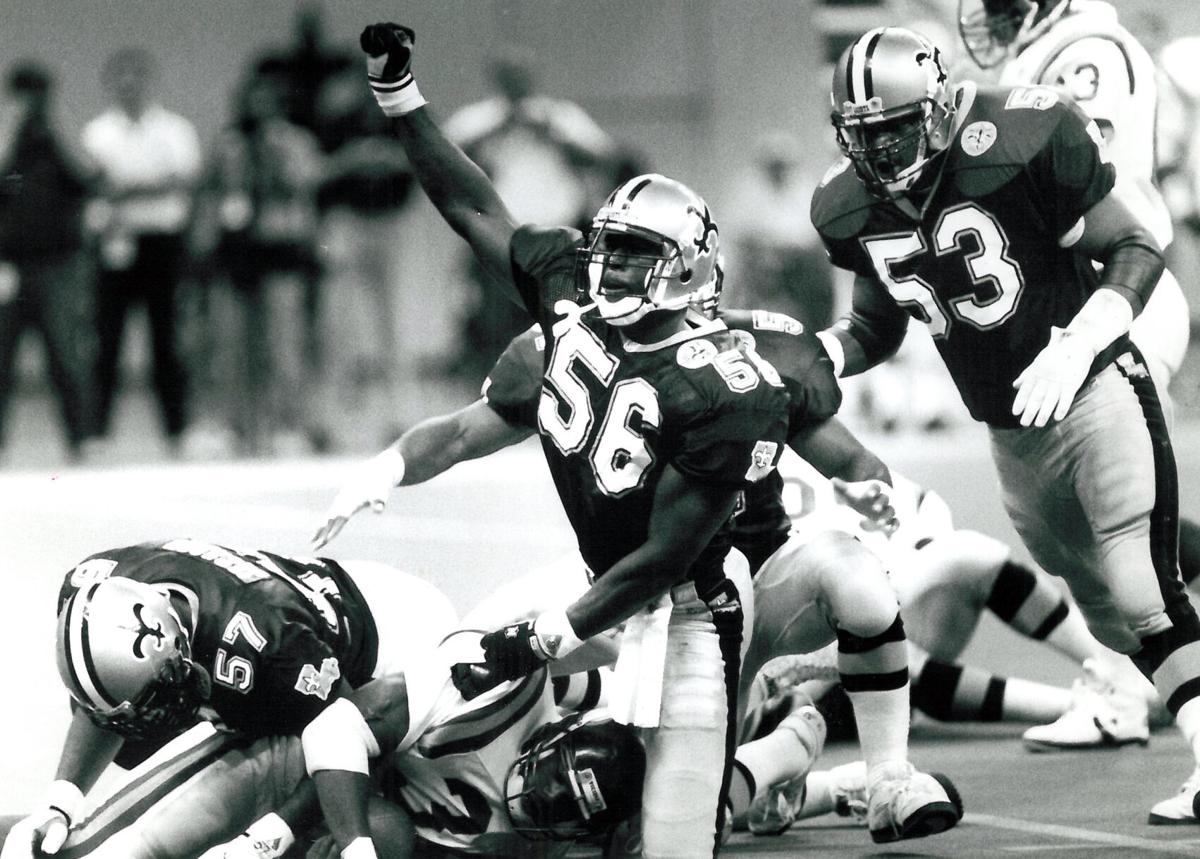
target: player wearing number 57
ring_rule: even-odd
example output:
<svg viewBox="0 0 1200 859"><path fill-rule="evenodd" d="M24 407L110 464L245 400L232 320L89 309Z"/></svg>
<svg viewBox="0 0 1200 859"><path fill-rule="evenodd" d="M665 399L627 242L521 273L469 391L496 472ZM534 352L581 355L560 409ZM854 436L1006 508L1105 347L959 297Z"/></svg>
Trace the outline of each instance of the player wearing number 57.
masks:
<svg viewBox="0 0 1200 859"><path fill-rule="evenodd" d="M788 395L772 369L719 320L689 325L687 306L711 289L717 277L719 230L708 205L691 188L658 174L635 177L614 190L595 215L588 238L570 227L540 228L517 224L483 171L445 137L417 87L413 71L414 32L397 24L375 24L361 34L369 81L425 192L448 224L466 240L494 283L540 326L547 343L537 418L543 453L594 584L579 599L482 637L483 661L453 666L455 683L466 698L486 692L489 683L520 677L577 649L588 639L625 621L614 711L616 721L647 728L647 769L642 810L643 855L701 856L714 852L722 826L723 802L735 744L736 696L742 647L749 628L749 569L744 557L730 548L729 527L740 491L773 471L786 437ZM314 774L328 820L331 808L333 775Z"/></svg>
<svg viewBox="0 0 1200 859"><path fill-rule="evenodd" d="M1162 254L1150 230L1112 193L1115 177L1098 125L1059 90L1039 86L987 87L950 81L938 48L909 29L877 28L856 39L842 55L833 72L831 120L845 158L828 172L812 201L812 217L833 263L856 274L850 314L820 334L841 376L859 373L884 360L899 346L911 315L927 327L972 417L986 424L1007 512L1030 554L1044 569L1064 578L1097 640L1127 655L1155 684L1194 750L1200 748L1200 622L1184 594L1177 563L1178 483L1168 428L1153 379L1127 331L1163 272Z"/></svg>
<svg viewBox="0 0 1200 859"><path fill-rule="evenodd" d="M183 538L114 548L92 554L66 573L59 594L56 650L59 674L71 696L73 713L53 783L31 814L13 826L4 840L3 859L55 854L130 859L198 856L211 845L238 835L253 823L250 839L274 846L261 856L282 856L316 807L315 791L299 792L290 805L279 805L306 773L298 735L318 714L373 678L413 671L427 663L442 638L458 624L449 600L430 583L377 562L288 557L261 550L239 550ZM84 796L112 761L122 768L138 767L98 807ZM425 706L413 687L414 706Z"/></svg>

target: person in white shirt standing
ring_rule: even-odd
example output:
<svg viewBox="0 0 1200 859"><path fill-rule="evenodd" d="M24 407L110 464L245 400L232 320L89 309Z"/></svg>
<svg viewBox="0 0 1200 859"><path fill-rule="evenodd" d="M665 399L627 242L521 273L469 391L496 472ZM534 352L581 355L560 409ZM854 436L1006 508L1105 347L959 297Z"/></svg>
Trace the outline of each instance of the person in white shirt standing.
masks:
<svg viewBox="0 0 1200 859"><path fill-rule="evenodd" d="M186 370L178 352L176 295L186 259L186 231L189 225L193 188L202 166L201 145L193 123L161 106L151 96L157 68L151 55L142 48L125 48L111 55L102 68L102 80L115 103L85 126L81 143L101 175L100 193L89 208L88 224L97 239L99 270L97 305L96 433L107 437L118 378L118 361L128 310L138 302L146 306L150 323L153 357L153 379L169 447L176 448L186 425Z"/></svg>
<svg viewBox="0 0 1200 859"><path fill-rule="evenodd" d="M1101 0L959 0L959 30L969 56L982 69L999 69L999 83L1010 86L1052 86L1068 94L1097 125L1104 139L1105 158L1117 168L1114 193L1148 228L1164 250L1174 238L1171 215L1155 182L1155 119L1158 100L1157 69L1149 53L1119 22L1115 6ZM1167 387L1185 356L1190 330L1190 313L1179 284L1170 271L1165 269L1142 314L1132 324L1129 334L1145 360L1169 420L1171 413ZM1089 727L1104 717L1107 690L1114 690L1113 679L1129 686L1131 674L1114 653L1104 677L1084 677L1082 682L1096 681L1098 694L1079 696L1073 705L1094 710L1088 719L1070 711L1053 724L1031 728L1024 736L1042 747L1080 748L1092 738L1096 747L1107 745L1103 732ZM1199 767L1176 796L1155 805L1148 816L1151 824L1198 823L1192 800L1200 789ZM1183 546L1180 559L1186 560L1193 553ZM1195 533L1194 528L1184 527L1182 538Z"/></svg>

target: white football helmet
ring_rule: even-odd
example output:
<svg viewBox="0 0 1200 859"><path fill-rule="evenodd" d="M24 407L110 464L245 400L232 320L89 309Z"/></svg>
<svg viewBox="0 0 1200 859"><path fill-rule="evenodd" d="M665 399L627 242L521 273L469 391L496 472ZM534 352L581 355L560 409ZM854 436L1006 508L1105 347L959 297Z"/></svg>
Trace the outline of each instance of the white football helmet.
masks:
<svg viewBox="0 0 1200 859"><path fill-rule="evenodd" d="M589 297L596 303L600 316L613 325L630 325L652 311L683 309L701 293L711 289L716 276L718 252L718 229L704 200L681 183L657 174L648 174L632 178L613 191L593 220L588 242L580 257L586 268Z"/></svg>
<svg viewBox="0 0 1200 859"><path fill-rule="evenodd" d="M59 612L56 647L58 671L73 698L98 726L129 736L141 736L151 731L185 725L212 690L207 673L192 661L189 634L167 596L151 585L122 577L112 577L78 590L69 597Z"/></svg>
<svg viewBox="0 0 1200 859"><path fill-rule="evenodd" d="M1036 39L1068 11L1072 0L958 0L958 26L963 43L974 63L982 69L989 69L1000 65L1009 55L1011 49L1019 50Z"/></svg>
<svg viewBox="0 0 1200 859"><path fill-rule="evenodd" d="M880 195L894 197L911 189L934 157L949 145L953 115L953 93L940 50L919 33L902 28L887 27L872 29L848 45L835 66L831 90L832 112L831 117L841 149L869 189Z"/></svg>

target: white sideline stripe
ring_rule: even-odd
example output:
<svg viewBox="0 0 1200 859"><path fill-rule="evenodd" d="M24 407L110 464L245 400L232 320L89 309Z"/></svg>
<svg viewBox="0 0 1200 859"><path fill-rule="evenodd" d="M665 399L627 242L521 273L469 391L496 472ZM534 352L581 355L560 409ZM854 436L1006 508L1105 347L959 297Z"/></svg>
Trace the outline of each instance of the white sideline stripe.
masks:
<svg viewBox="0 0 1200 859"><path fill-rule="evenodd" d="M224 495L240 492L255 494L324 487L335 491L365 460L357 458L283 460L207 463L170 463L92 468L87 467L8 472L0 477L0 486L11 489L34 490L39 489L52 490L67 484L74 488L101 489L109 487L118 479L122 485L155 486L175 492L218 491ZM460 463L433 480L440 486L521 483L542 483L553 493L553 488L539 448L522 446L516 449L500 452L484 459Z"/></svg>
<svg viewBox="0 0 1200 859"><path fill-rule="evenodd" d="M963 816L965 823L1015 831L1140 850L1151 853L1194 856L1198 851L1193 841L1163 841L1120 835L1075 827L1022 820L985 814L968 813Z"/></svg>
<svg viewBox="0 0 1200 859"><path fill-rule="evenodd" d="M363 512L357 515L346 528L365 532L368 528L387 538L399 540L419 540L454 545L473 545L485 540L493 545L559 547L570 548L573 544L568 526L551 521L539 527L531 527L528 522L504 521L484 521L477 518L434 516L376 515ZM312 535L321 523L323 511L314 512L283 505L256 504L233 508L228 501L206 500L184 501L180 500L160 501L147 499L134 503L126 503L121 506L121 515L135 517L146 526L158 522L175 527L182 520L194 528L203 525L223 526L234 519L239 526L274 532L290 532L303 539ZM111 520L112 510L83 499L73 499L68 503L55 504L53 512ZM337 551L335 547L321 552Z"/></svg>

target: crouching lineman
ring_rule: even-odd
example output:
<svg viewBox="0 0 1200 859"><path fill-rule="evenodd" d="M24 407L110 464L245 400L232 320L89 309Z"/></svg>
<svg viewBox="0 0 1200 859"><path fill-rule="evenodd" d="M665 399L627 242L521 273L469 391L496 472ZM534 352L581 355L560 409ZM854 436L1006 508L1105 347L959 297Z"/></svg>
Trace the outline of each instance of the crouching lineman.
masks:
<svg viewBox="0 0 1200 859"><path fill-rule="evenodd" d="M888 841L931 834L953 826L960 816L941 785L906 762L909 710L905 638L895 596L880 561L843 529L811 529L795 536L780 497L781 481L771 475L746 491L744 509L735 517L732 540L751 562L755 610L739 696L742 710L754 674L774 655L813 651L838 641L837 672L851 696L871 783L870 820L873 840ZM319 546L336 535L353 514L368 507L381 510L393 486L421 483L461 461L485 455L530 436L537 418L544 338L533 329L514 339L488 376L484 398L454 414L428 419L407 432L397 444L364 465L339 494L314 538ZM717 324L753 341L755 350L777 368L791 396L788 442L835 475L856 482L842 487L864 511L887 522L891 512L872 477L887 477L887 468L833 418L841 396L822 345L795 320L777 313L728 311ZM735 815L749 808L750 829L762 834L783 832L792 822L804 778L782 779L783 757L739 753L741 761L732 774L729 795ZM588 587L582 563L576 556L503 587L489 601L490 613L473 615L471 623L488 629L531 615L541 606L574 599ZM695 312L694 325L714 324ZM715 305L716 289L704 299Z"/></svg>
<svg viewBox="0 0 1200 859"><path fill-rule="evenodd" d="M194 858L207 847L242 832L251 821L289 796L304 772L298 743L289 743L319 712L368 680L427 660L442 637L457 625L453 606L435 587L415 577L374 562L287 557L264 551L242 551L183 538L110 549L86 558L67 574L60 591L56 649L59 673L71 695L74 712L53 784L36 810L12 828L3 848L3 859L37 855ZM161 746L95 813L84 819L85 797L110 762L128 763ZM292 842L291 824L278 814L259 822L253 836L282 845L279 854Z"/></svg>

